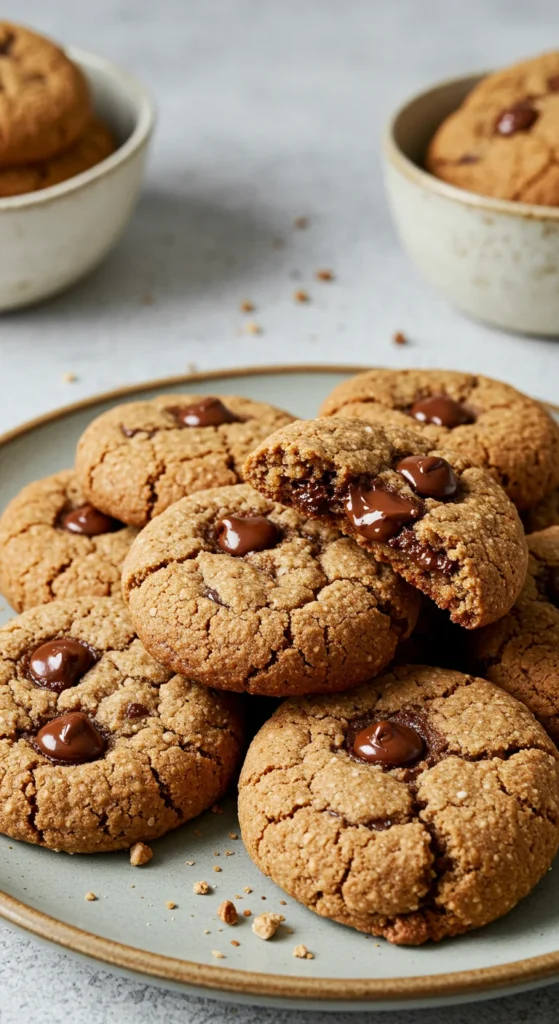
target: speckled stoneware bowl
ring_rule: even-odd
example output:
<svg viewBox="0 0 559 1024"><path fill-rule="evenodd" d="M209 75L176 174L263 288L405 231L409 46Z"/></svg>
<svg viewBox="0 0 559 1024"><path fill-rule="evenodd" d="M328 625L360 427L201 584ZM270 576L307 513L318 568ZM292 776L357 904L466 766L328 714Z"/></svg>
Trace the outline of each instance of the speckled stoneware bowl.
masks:
<svg viewBox="0 0 559 1024"><path fill-rule="evenodd" d="M95 110L112 130L119 144L115 152L92 168L54 186L26 194L0 199L0 311L28 305L61 291L93 269L116 243L132 213L139 194L147 148L154 124L154 105L141 84L113 63L73 48L68 54L82 69L89 83Z"/></svg>
<svg viewBox="0 0 559 1024"><path fill-rule="evenodd" d="M545 335L559 335L559 208L494 199L447 184L422 169L428 143L439 125L460 103L482 76L476 75L447 81L416 96L400 108L388 125L384 140L384 158L387 189L393 214L404 246L426 279L445 295L449 301L474 317L509 330Z"/></svg>

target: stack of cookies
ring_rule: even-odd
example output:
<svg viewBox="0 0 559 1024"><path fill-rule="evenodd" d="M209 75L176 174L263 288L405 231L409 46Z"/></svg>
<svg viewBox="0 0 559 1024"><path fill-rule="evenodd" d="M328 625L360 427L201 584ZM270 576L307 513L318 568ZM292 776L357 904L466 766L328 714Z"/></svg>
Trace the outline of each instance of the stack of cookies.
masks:
<svg viewBox="0 0 559 1024"><path fill-rule="evenodd" d="M79 440L74 468L30 485L15 498L0 519L0 589L20 614L0 631L0 830L15 838L71 853L118 850L162 835L211 806L230 787L244 758L239 784L239 816L245 846L256 864L291 896L322 915L397 943L416 944L462 933L500 917L528 893L548 869L559 845L559 517L559 427L540 405L501 382L454 372L374 370L345 382L328 397L317 420L301 421L277 408L241 397L171 395L115 407L93 421ZM254 695L274 698L273 712L245 749L262 709Z"/></svg>
<svg viewBox="0 0 559 1024"><path fill-rule="evenodd" d="M79 67L53 42L25 28L6 22L0 22L0 198L27 193L59 183L90 168L108 156L115 148L113 137L104 124L94 115L88 85Z"/></svg>

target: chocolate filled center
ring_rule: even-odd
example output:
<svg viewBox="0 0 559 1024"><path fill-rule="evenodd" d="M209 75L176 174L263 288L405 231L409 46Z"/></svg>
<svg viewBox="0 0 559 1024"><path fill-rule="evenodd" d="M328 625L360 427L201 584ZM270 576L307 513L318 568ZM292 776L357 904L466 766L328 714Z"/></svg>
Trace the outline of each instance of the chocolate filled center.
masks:
<svg viewBox="0 0 559 1024"><path fill-rule="evenodd" d="M310 515L322 515L327 514L330 508L330 498L327 487L319 481L313 479L304 481L294 481L293 488L297 504L303 511Z"/></svg>
<svg viewBox="0 0 559 1024"><path fill-rule="evenodd" d="M39 750L53 760L69 764L74 764L88 762L96 759L102 754L105 748L105 741L88 717L83 712L71 712L54 719L41 728L36 737L35 743Z"/></svg>
<svg viewBox="0 0 559 1024"><path fill-rule="evenodd" d="M231 555L238 556L275 547L281 539L281 531L272 521L263 516L239 516L231 515L219 521L216 527L216 539L220 548Z"/></svg>
<svg viewBox="0 0 559 1024"><path fill-rule="evenodd" d="M449 429L462 425L473 422L473 417L466 408L445 394L434 394L418 401L412 405L409 411L409 415L421 423L445 427Z"/></svg>
<svg viewBox="0 0 559 1024"><path fill-rule="evenodd" d="M519 103L510 108L503 110L499 115L495 123L495 132L503 136L509 136L524 131L528 131L536 121L539 115L537 110L526 100Z"/></svg>
<svg viewBox="0 0 559 1024"><path fill-rule="evenodd" d="M423 739L415 729L399 723L386 720L380 720L370 724L360 731L355 737L353 745L353 752L356 757L370 763L378 763L388 767L397 767L407 765L420 759L424 753L425 747Z"/></svg>
<svg viewBox="0 0 559 1024"><path fill-rule="evenodd" d="M126 706L124 714L127 719L133 720L149 716L150 712L148 708L143 704L139 702L131 702Z"/></svg>
<svg viewBox="0 0 559 1024"><path fill-rule="evenodd" d="M33 652L29 660L28 667L29 675L36 684L57 693L76 685L95 663L97 658L93 651L86 645L79 641L69 638L61 638L44 643Z"/></svg>
<svg viewBox="0 0 559 1024"><path fill-rule="evenodd" d="M72 533L83 535L90 537L113 532L123 529L124 524L118 520L103 513L90 504L87 503L67 513L62 517L61 524L62 528Z"/></svg>
<svg viewBox="0 0 559 1024"><path fill-rule="evenodd" d="M379 487L367 489L354 484L349 489L345 505L347 517L361 535L368 539L382 542L392 537L405 525L419 517L420 509L407 498Z"/></svg>
<svg viewBox="0 0 559 1024"><path fill-rule="evenodd" d="M218 398L210 397L190 405L174 410L175 417L180 425L186 427L201 427L216 426L239 421L238 417Z"/></svg>
<svg viewBox="0 0 559 1024"><path fill-rule="evenodd" d="M419 456L409 456L400 461L395 468L404 477L417 494L423 497L430 497L442 500L452 497L458 492L458 481L452 468L446 460L440 457L432 456L425 457Z"/></svg>

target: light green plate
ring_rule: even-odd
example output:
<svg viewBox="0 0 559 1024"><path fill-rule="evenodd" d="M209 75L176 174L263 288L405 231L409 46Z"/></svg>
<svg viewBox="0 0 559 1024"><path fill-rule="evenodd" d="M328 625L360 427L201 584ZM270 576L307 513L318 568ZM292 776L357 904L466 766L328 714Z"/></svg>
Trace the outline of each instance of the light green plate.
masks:
<svg viewBox="0 0 559 1024"><path fill-rule="evenodd" d="M7 920L73 952L159 984L228 1000L314 1009L378 1009L432 1005L513 992L559 978L559 894L551 872L529 897L504 919L477 933L422 948L399 948L323 920L290 899L282 906L283 893L252 865L239 840L229 839L229 832L239 832L232 798L221 815L209 813L153 844L154 857L149 867L131 868L127 853L70 857L0 838L0 912ZM227 372L181 378L130 389L74 406L25 426L0 439L0 508L26 483L72 464L76 440L90 420L116 402L183 389L190 391L242 394L282 406L303 417L314 416L322 399L350 369L309 367ZM240 911L250 908L253 916L265 910L282 912L291 931L265 943L251 932L251 919L242 917L235 928L225 926L215 913L224 898L234 898ZM301 942L314 953L314 959L296 960L291 951ZM205 879L213 886L210 896L195 896L192 885ZM97 894L97 902L84 901L88 890ZM224 959L214 958L212 951L222 952ZM178 904L168 911L166 901Z"/></svg>

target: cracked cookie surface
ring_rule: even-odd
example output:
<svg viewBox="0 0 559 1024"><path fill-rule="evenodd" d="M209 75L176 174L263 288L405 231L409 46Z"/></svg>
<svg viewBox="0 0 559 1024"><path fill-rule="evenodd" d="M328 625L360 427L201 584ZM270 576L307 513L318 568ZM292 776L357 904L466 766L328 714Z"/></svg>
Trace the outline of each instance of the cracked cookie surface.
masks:
<svg viewBox="0 0 559 1024"><path fill-rule="evenodd" d="M431 451L431 440L406 430L336 416L312 421L296 421L268 438L246 459L245 476L252 485L267 496L336 527L370 551L450 613L452 621L471 630L499 618L511 608L523 585L527 563L526 539L516 509L490 474L455 452L444 449ZM408 482L410 458L444 475L433 486L418 479L413 486ZM421 496L418 487L440 493L447 488L447 497Z"/></svg>
<svg viewBox="0 0 559 1024"><path fill-rule="evenodd" d="M49 159L72 145L85 130L91 117L91 103L87 83L81 71L58 46L49 40L23 27L2 20L0 24L0 167L23 165Z"/></svg>
<svg viewBox="0 0 559 1024"><path fill-rule="evenodd" d="M85 501L72 470L66 470L27 485L9 504L0 518L0 590L17 612L61 598L120 595L120 581L122 565L131 543L138 531L119 522L108 522L108 530L90 536L70 531L63 526L65 514L83 506Z"/></svg>
<svg viewBox="0 0 559 1024"><path fill-rule="evenodd" d="M386 565L380 564L337 530L310 520L263 497L246 484L200 492L180 501L152 521L140 534L129 551L123 570L123 591L139 636L157 660L209 686L272 696L346 689L371 677L391 660L398 641L408 635L416 622L419 596ZM220 522L229 517L261 517L259 540L264 526L272 533L272 545L237 556L220 547Z"/></svg>
<svg viewBox="0 0 559 1024"><path fill-rule="evenodd" d="M0 830L13 838L68 852L101 852L126 848L138 840L150 841L202 812L226 792L242 753L243 727L237 698L216 693L165 670L152 659L135 634L121 601L110 598L59 601L25 612L0 630ZM40 749L40 731L53 729L61 716L77 715L100 745L95 759L80 763L59 763ZM68 683L55 685L56 658L47 666L54 689L34 683L33 674L41 645L67 638L91 651L92 666Z"/></svg>
<svg viewBox="0 0 559 1024"><path fill-rule="evenodd" d="M449 447L492 473L519 509L530 508L559 486L559 425L541 404L506 384L486 377L452 371L415 369L409 370L372 369L343 382L322 403L321 414L363 419L367 422L391 425L419 432L430 440L432 447ZM445 410L423 405L424 400L434 396L448 397L452 404ZM451 423L446 427L441 419Z"/></svg>
<svg viewBox="0 0 559 1024"><path fill-rule="evenodd" d="M502 687L527 705L555 741L559 741L559 525L528 535L529 563L525 584L511 611L504 618L469 638L469 652L477 671Z"/></svg>
<svg viewBox="0 0 559 1024"><path fill-rule="evenodd" d="M552 52L512 66L486 77L473 88L459 108L444 121L435 134L429 146L426 163L429 170L438 177L452 184L470 191L503 199L554 206L559 204L559 162L557 158L557 124L559 116L559 53Z"/></svg>
<svg viewBox="0 0 559 1024"><path fill-rule="evenodd" d="M236 396L215 397L194 394L161 396L154 399L117 406L93 420L77 443L76 470L78 479L88 499L104 512L132 525L142 526L174 502L191 493L209 488L237 484L242 480L242 466L247 454L266 436L293 419L290 414L267 404ZM222 421L205 425L189 424L204 417L197 413L189 414L189 410L198 409L204 403L213 403L219 414L205 418Z"/></svg>
<svg viewBox="0 0 559 1024"><path fill-rule="evenodd" d="M466 932L502 916L529 893L551 864L559 842L559 789L556 749L527 708L489 682L446 669L404 666L349 694L286 701L252 740L239 781L239 819L246 848L258 867L284 890L318 914L396 943L414 945ZM357 731L378 720L400 728L404 723L421 737L422 752L412 765L393 767L361 761L354 753Z"/></svg>
<svg viewBox="0 0 559 1024"><path fill-rule="evenodd" d="M58 184L96 165L112 153L116 147L115 141L110 132L99 119L93 118L80 138L68 149L50 159L24 166L0 168L0 198L32 192Z"/></svg>

